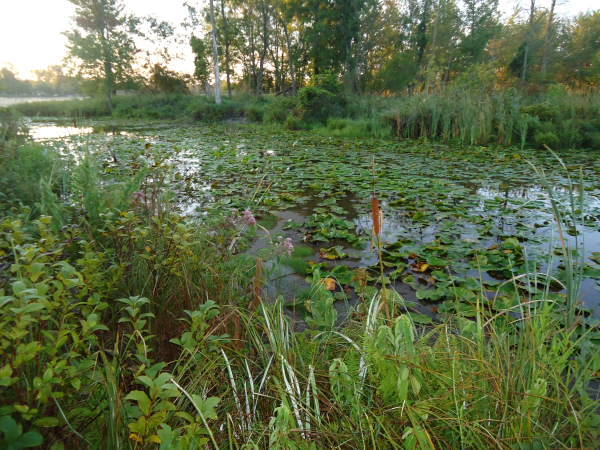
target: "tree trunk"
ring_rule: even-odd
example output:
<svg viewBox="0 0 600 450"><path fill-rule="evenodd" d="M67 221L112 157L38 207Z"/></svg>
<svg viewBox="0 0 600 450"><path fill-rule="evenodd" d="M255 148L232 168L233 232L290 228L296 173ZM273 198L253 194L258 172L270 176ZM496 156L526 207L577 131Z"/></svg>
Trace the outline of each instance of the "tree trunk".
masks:
<svg viewBox="0 0 600 450"><path fill-rule="evenodd" d="M274 67L277 86L276 85L275 91L278 92L283 89L282 88L283 84L282 84L280 68L279 67L279 61L278 54L276 57L275 54L271 48L269 48L269 51L273 60Z"/></svg>
<svg viewBox="0 0 600 450"><path fill-rule="evenodd" d="M264 62L268 48L268 37L269 39L268 30L268 4L265 8L265 1L261 0L261 6L263 17L263 48L260 55L259 70L257 80L257 96L260 96L262 93L262 81L264 70Z"/></svg>
<svg viewBox="0 0 600 450"><path fill-rule="evenodd" d="M252 75L256 81L257 76L256 64L255 57L255 47L254 36L253 31L254 31L252 22L249 17L249 29L250 51L250 67L252 71L251 75L249 73L249 93L252 85L251 82L251 76Z"/></svg>
<svg viewBox="0 0 600 450"><path fill-rule="evenodd" d="M522 83L525 83L526 77L529 50L532 32L533 30L533 21L535 9L535 0L531 0L529 26L526 43L525 50L524 61L522 73Z"/></svg>
<svg viewBox="0 0 600 450"><path fill-rule="evenodd" d="M113 76L110 52L108 48L107 39L105 35L105 29L101 27L100 32L100 36L102 48L104 68L105 72L105 85L107 92L108 103L109 109L112 113L113 107L112 100Z"/></svg>
<svg viewBox="0 0 600 450"><path fill-rule="evenodd" d="M552 25L554 10L556 4L556 0L552 0L548 21L546 29L546 36L545 47L542 65L542 77L541 82L543 85L545 78L547 68L547 64L549 56L550 45L550 39L552 31Z"/></svg>
<svg viewBox="0 0 600 450"><path fill-rule="evenodd" d="M295 96L297 91L296 83L295 78L293 60L292 61L291 45L289 35L287 28L287 24L285 24L282 18L279 18L283 29L285 34L287 50L289 63L289 67L292 84L293 95Z"/></svg>
<svg viewBox="0 0 600 450"><path fill-rule="evenodd" d="M443 81L444 88L446 84L447 84L449 76L449 72L452 60L454 49L454 39L453 41L452 39L451 44L449 59L448 64L446 69Z"/></svg>
<svg viewBox="0 0 600 450"><path fill-rule="evenodd" d="M216 35L217 31L216 27L214 11L214 4L213 0L210 0L210 10L212 29L213 55L214 68L215 82L215 102L220 105L221 103L220 78L219 72L219 68L218 53Z"/></svg>
<svg viewBox="0 0 600 450"><path fill-rule="evenodd" d="M221 0L221 9L223 21L223 26L225 42L226 69L227 83L228 97L230 100L232 96L230 80L230 67L229 44L227 23L224 6L224 0Z"/></svg>
<svg viewBox="0 0 600 450"><path fill-rule="evenodd" d="M439 21L441 4L441 0L438 0L438 2L436 10L436 18L434 26L434 30L432 42L431 56L432 60L432 62L435 56L435 52L437 37L437 33Z"/></svg>
<svg viewBox="0 0 600 450"><path fill-rule="evenodd" d="M434 64L435 60L435 52L437 37L437 33L439 21L440 11L440 6L441 0L438 0L436 11L436 19L434 25L434 29L432 42L432 46L430 58L428 64L428 70ZM426 96L429 96L429 91L430 77L428 73L427 77L426 88Z"/></svg>

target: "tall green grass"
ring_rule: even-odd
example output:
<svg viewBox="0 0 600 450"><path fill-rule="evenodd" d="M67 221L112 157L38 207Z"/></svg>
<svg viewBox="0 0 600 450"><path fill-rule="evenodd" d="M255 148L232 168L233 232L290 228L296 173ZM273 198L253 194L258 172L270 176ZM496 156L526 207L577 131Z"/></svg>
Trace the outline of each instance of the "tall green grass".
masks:
<svg viewBox="0 0 600 450"><path fill-rule="evenodd" d="M396 136L414 139L423 137L438 138L448 142L455 142L466 145L482 145L493 143L508 145L529 142L542 147L546 141L552 142L563 148L582 146L597 148L600 135L600 95L596 92L577 92L558 89L536 96L527 96L513 88L490 90L457 85L431 95L421 94L393 99L387 102L386 109L380 113L380 120L388 124Z"/></svg>
<svg viewBox="0 0 600 450"><path fill-rule="evenodd" d="M220 106L202 96L174 94L116 96L112 113L102 100L93 98L60 102L23 103L12 107L20 114L28 116L59 117L107 117L148 120L155 119L189 119L205 122L216 122L243 117L249 122L278 124L291 130L312 129L321 134L350 138L363 136L436 139L466 145L483 145L494 143L505 145L529 145L542 148L545 144L557 149L584 148L600 148L600 94L596 91L573 91L557 86L542 94L529 95L514 88L492 88L475 84L456 83L444 89L439 89L432 93L421 93L385 98L377 96L361 96L351 97L311 88L295 97L282 97L264 96L257 98L246 95L224 100Z"/></svg>

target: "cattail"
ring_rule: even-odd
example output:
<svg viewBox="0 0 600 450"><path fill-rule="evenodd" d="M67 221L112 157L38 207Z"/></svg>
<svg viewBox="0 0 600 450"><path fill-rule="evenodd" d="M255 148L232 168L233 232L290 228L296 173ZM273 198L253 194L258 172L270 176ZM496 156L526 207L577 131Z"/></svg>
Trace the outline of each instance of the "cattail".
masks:
<svg viewBox="0 0 600 450"><path fill-rule="evenodd" d="M378 198L374 196L371 200L372 215L373 225L373 231L375 235L379 236L380 232L380 216Z"/></svg>
<svg viewBox="0 0 600 450"><path fill-rule="evenodd" d="M77 122L75 117L74 116L73 121L74 127L77 128Z"/></svg>

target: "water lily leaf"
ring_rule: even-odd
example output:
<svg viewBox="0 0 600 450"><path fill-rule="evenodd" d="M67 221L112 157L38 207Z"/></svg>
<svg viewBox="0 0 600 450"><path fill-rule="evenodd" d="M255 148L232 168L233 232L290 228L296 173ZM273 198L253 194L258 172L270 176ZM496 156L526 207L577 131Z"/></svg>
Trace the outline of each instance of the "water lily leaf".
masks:
<svg viewBox="0 0 600 450"><path fill-rule="evenodd" d="M449 265L449 261L439 258L435 256L429 256L426 260L427 264L431 266L438 267L446 267ZM424 271L422 270L418 269L420 270L418 271Z"/></svg>
<svg viewBox="0 0 600 450"><path fill-rule="evenodd" d="M466 301L474 299L476 297L473 292L463 287L447 287L447 294L450 299L455 299L461 301Z"/></svg>
<svg viewBox="0 0 600 450"><path fill-rule="evenodd" d="M437 301L446 296L446 290L443 288L438 288L434 290L428 289L430 290L423 290L417 291L416 295L418 299L422 300L426 300Z"/></svg>
<svg viewBox="0 0 600 450"><path fill-rule="evenodd" d="M335 259L339 259L343 258L347 256L347 254L342 251L344 247L340 246L335 246L328 249L321 248L319 254L321 258L326 259L334 260Z"/></svg>

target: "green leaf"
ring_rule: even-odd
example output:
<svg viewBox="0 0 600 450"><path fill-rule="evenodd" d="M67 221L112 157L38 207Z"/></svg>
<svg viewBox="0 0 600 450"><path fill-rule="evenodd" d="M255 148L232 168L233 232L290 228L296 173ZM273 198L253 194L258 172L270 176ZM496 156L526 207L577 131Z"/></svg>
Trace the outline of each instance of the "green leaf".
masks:
<svg viewBox="0 0 600 450"><path fill-rule="evenodd" d="M439 258L435 256L429 256L426 260L427 264L431 266L438 267L446 267L449 265L450 261Z"/></svg>
<svg viewBox="0 0 600 450"><path fill-rule="evenodd" d="M27 448L39 446L43 443L43 437L38 432L34 431L28 431L20 437L19 441L16 443L15 448Z"/></svg>
<svg viewBox="0 0 600 450"><path fill-rule="evenodd" d="M18 296L20 293L27 289L27 286L21 281L17 281L13 283L12 288L14 294Z"/></svg>
<svg viewBox="0 0 600 450"><path fill-rule="evenodd" d="M136 378L136 380L142 383L151 388L155 387L154 386L154 383L152 379L150 377L146 376L140 376Z"/></svg>
<svg viewBox="0 0 600 450"><path fill-rule="evenodd" d="M216 397L210 397L204 402L200 396L192 394L192 398L198 407L202 412L203 416L207 419L217 419L217 415L215 411L214 412L214 407L220 402L220 398Z"/></svg>
<svg viewBox="0 0 600 450"><path fill-rule="evenodd" d="M125 398L125 400L132 400L137 401L140 409L145 416L147 416L150 414L150 410L151 400L145 392L136 390L129 393Z"/></svg>
<svg viewBox="0 0 600 450"><path fill-rule="evenodd" d="M58 418L54 417L43 417L35 421L35 425L42 427L51 427L58 426L59 422Z"/></svg>
<svg viewBox="0 0 600 450"><path fill-rule="evenodd" d="M8 416L2 416L0 419L0 430L5 434L5 438L8 443L15 442L18 440L22 432L16 422L12 417Z"/></svg>

